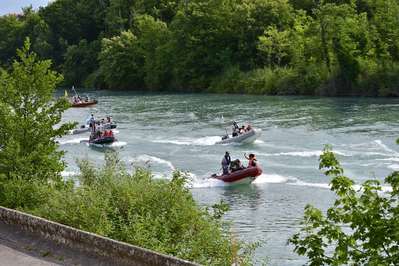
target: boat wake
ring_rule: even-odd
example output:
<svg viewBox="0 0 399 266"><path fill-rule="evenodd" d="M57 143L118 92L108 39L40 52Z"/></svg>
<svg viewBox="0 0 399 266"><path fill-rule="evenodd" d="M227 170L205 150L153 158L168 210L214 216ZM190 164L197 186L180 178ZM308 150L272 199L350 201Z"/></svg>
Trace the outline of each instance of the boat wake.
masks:
<svg viewBox="0 0 399 266"><path fill-rule="evenodd" d="M168 139L160 140L153 140L154 143L171 144L180 145L184 145L203 146L210 146L221 140L221 136L207 136L209 137L195 138L197 139L191 138L185 138L173 140Z"/></svg>
<svg viewBox="0 0 399 266"><path fill-rule="evenodd" d="M168 167L171 171L175 171L175 167L174 166L171 162L158 157L152 156L145 154L141 155L140 155L132 159L129 159L129 162L134 164L135 165L143 167L151 167L151 166L156 164L159 165L164 165ZM162 176L165 177L165 174L160 173L156 173L153 175L160 177Z"/></svg>
<svg viewBox="0 0 399 266"><path fill-rule="evenodd" d="M76 138L65 140L58 140L58 143L61 145L76 144L78 144L82 142L83 141L87 140L87 137L84 138L80 137L81 138Z"/></svg>

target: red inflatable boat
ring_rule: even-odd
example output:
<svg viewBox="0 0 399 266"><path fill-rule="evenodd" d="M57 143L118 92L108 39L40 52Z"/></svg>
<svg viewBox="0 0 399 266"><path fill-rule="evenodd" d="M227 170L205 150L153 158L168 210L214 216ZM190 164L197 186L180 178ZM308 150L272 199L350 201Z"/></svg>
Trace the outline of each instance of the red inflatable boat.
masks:
<svg viewBox="0 0 399 266"><path fill-rule="evenodd" d="M87 101L83 101L74 103L71 103L72 107L84 107L94 105L98 103L98 101L96 100L91 100Z"/></svg>
<svg viewBox="0 0 399 266"><path fill-rule="evenodd" d="M228 174L224 175L216 175L216 174L211 177L225 182L231 184L241 184L252 183L256 178L262 174L262 169L258 166L254 167L246 168L245 169L232 172Z"/></svg>

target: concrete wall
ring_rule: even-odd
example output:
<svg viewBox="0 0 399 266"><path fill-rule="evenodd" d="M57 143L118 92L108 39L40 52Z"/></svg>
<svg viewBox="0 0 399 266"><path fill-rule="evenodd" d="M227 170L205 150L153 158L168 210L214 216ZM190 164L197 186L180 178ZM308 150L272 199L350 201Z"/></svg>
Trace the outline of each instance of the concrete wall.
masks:
<svg viewBox="0 0 399 266"><path fill-rule="evenodd" d="M17 211L5 208L0 206L0 221L4 223L16 226L25 231L37 234L37 237L42 238L77 249L84 252L115 262L115 265L173 265L190 266L196 264L169 256L114 240L67 226Z"/></svg>

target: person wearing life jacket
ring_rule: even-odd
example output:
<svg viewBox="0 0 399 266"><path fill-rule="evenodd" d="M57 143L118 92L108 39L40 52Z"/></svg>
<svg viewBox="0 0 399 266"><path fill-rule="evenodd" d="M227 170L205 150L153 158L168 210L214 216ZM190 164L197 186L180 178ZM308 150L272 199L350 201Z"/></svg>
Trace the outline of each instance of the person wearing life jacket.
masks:
<svg viewBox="0 0 399 266"><path fill-rule="evenodd" d="M233 121L232 134L233 138L234 137L238 136L239 132L239 127L237 123L238 122Z"/></svg>
<svg viewBox="0 0 399 266"><path fill-rule="evenodd" d="M229 167L231 162L231 158L228 151L227 150L223 158L221 163L224 176L225 174L229 174Z"/></svg>
<svg viewBox="0 0 399 266"><path fill-rule="evenodd" d="M257 165L256 155L254 154L249 154L248 158L246 154L244 154L245 157L248 161L248 168L254 167L258 166Z"/></svg>

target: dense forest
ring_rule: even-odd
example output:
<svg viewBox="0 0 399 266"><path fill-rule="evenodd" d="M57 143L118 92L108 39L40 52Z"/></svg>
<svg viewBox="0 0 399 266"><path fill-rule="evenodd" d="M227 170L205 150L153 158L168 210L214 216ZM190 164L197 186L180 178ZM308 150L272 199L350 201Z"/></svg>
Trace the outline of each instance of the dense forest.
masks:
<svg viewBox="0 0 399 266"><path fill-rule="evenodd" d="M0 65L7 69L15 56L15 48L21 47L25 38L29 36L34 51L42 58L52 60L56 69L64 74L65 79L63 85L96 88L143 90L206 91L217 92L267 94L399 96L399 0L165 0L58 0L37 11L27 7L19 14L11 14L0 17Z"/></svg>

